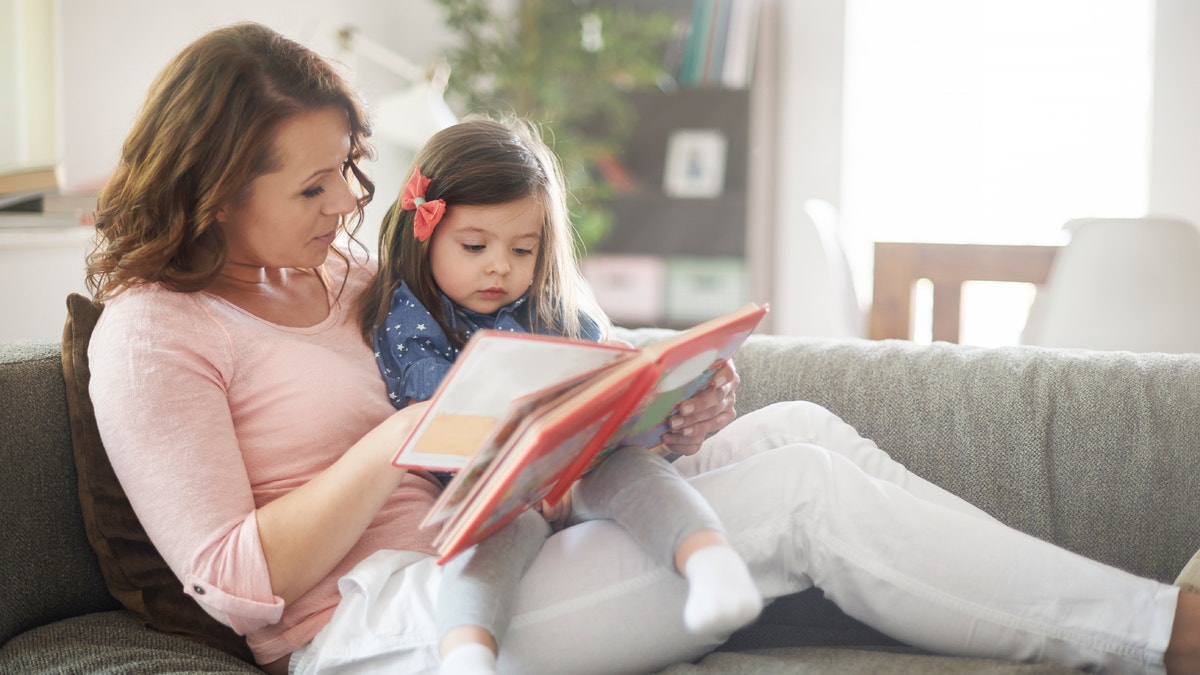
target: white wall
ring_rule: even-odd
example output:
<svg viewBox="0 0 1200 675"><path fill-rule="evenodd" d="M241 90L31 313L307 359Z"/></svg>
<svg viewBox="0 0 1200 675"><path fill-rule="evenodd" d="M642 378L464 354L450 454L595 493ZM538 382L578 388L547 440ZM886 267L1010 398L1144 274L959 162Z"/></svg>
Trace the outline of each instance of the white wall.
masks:
<svg viewBox="0 0 1200 675"><path fill-rule="evenodd" d="M1154 93L1152 128L1151 182L1149 192L1149 211L1154 214L1175 216L1200 225L1200 38L1200 4L1194 0L1157 0Z"/></svg>
<svg viewBox="0 0 1200 675"><path fill-rule="evenodd" d="M355 25L367 36L421 65L438 54L449 38L438 7L430 0L403 0L399 2L296 0L204 0L200 2L155 2L151 0L61 0L64 163L68 187L88 187L102 183L117 158L121 144L134 119L152 81L165 63L187 44L212 28L244 20L259 21L333 59L340 57L335 33L341 26ZM379 161L370 169L382 197L394 192L410 157L378 140ZM404 84L396 75L367 60L354 65L362 77L357 84L369 102ZM377 221L386 205L380 200L370 214Z"/></svg>
<svg viewBox="0 0 1200 675"><path fill-rule="evenodd" d="M820 238L804 213L804 201L815 198L838 204L841 190L841 136L844 0L780 0L780 23L778 144L776 149L777 173L775 276L776 284L771 312L773 333L820 336L846 336L846 328L836 314L831 300L834 296Z"/></svg>

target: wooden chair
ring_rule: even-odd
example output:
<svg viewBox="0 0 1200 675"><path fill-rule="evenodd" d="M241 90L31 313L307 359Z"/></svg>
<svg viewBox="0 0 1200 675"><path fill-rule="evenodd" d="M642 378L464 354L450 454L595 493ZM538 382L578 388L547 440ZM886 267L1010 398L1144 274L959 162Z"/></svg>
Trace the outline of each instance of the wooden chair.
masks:
<svg viewBox="0 0 1200 675"><path fill-rule="evenodd" d="M920 243L916 242L876 242L874 250L874 291L869 317L869 338L874 339L913 339L913 289L919 279L929 279L933 285L932 339L936 341L958 342L959 338L961 307L961 287L967 281L996 281L1033 283L1040 286L1046 283L1052 262L1061 246Z"/></svg>

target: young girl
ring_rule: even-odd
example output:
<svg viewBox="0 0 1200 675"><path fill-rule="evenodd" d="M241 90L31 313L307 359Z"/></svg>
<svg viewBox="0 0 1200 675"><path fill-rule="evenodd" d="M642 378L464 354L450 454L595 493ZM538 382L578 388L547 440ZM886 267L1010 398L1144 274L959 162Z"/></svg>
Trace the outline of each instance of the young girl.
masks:
<svg viewBox="0 0 1200 675"><path fill-rule="evenodd" d="M474 331L485 328L559 335L590 340L606 340L610 323L581 286L567 214L565 189L556 159L529 125L479 118L460 123L435 135L418 157L401 196L385 218L379 241L380 270L364 305L364 326L373 326L376 358L394 406L429 399ZM539 514L527 511L504 529L447 563L437 606L443 673L494 672L496 651L506 629L513 591L550 531L547 519L560 525L569 520L615 519L643 546L683 574L689 585L683 620L693 632L722 637L756 618L763 603L743 560L727 542L722 525L709 504L660 456L644 447L622 448L576 484L569 498Z"/></svg>

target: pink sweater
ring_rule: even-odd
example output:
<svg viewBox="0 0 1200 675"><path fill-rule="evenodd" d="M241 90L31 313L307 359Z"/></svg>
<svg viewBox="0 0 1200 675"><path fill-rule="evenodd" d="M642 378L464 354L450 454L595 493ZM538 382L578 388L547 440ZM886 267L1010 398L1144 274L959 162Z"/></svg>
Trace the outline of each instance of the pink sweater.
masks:
<svg viewBox="0 0 1200 675"><path fill-rule="evenodd" d="M359 334L352 307L374 270L355 265L340 299L335 297L347 266L332 254L326 264L331 310L326 320L309 328L289 328L268 323L208 293L176 293L154 285L129 290L108 302L90 342L91 394L102 439L118 477L147 533L186 589L207 612L245 636L259 663L271 662L308 643L328 621L338 601L337 580L370 553L384 548L430 552L431 533L417 527L439 490L427 479L410 473L346 558L318 585L288 605L273 594L257 528L256 509L311 479L393 411L370 349Z"/></svg>

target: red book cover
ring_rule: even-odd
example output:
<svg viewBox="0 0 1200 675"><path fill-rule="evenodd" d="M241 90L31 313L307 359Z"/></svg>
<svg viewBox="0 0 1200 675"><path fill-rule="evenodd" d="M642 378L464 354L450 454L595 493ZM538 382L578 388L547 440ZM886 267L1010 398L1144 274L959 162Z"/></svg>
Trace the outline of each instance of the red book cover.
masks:
<svg viewBox="0 0 1200 675"><path fill-rule="evenodd" d="M443 562L491 533L544 498L556 503L577 479L619 446L635 444L652 449L660 445L667 418L677 405L708 384L720 363L734 354L765 314L767 308L750 305L636 351L559 338L482 331L473 337L431 401L431 406L393 462L399 466L459 470L422 524L442 527L435 541ZM509 402L502 406L494 398Z"/></svg>
<svg viewBox="0 0 1200 675"><path fill-rule="evenodd" d="M595 454L596 440L609 437L649 383L645 373L633 372L631 377L614 379L604 387L588 386L587 406L574 405L560 399L557 403L530 410L467 494L463 505L446 522L433 542L443 562L487 536L527 509L548 497L553 489L564 481L573 482L572 474L578 458Z"/></svg>
<svg viewBox="0 0 1200 675"><path fill-rule="evenodd" d="M618 447L625 445L655 448L661 445L662 434L667 431L667 419L679 404L694 395L709 383L723 361L733 356L761 320L767 309L752 304L733 312L698 325L661 342L644 348L636 358L649 362L641 367L648 380L640 393L629 392L633 399L620 424L612 433L596 440L596 444L578 457L575 463L564 474L563 479L546 498L556 503L576 480ZM598 374L598 378L621 377L617 371Z"/></svg>

